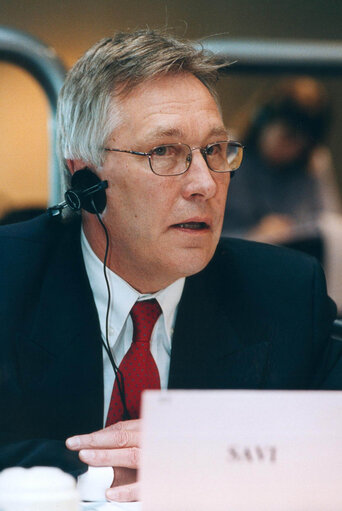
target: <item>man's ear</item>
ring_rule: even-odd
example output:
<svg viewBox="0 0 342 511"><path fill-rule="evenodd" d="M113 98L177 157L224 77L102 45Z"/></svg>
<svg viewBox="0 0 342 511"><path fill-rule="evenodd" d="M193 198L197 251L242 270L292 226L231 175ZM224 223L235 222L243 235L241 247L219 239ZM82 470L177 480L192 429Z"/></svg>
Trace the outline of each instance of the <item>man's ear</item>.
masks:
<svg viewBox="0 0 342 511"><path fill-rule="evenodd" d="M83 160L79 159L66 159L66 163L69 170L72 176L76 171L77 171L88 166L86 164Z"/></svg>

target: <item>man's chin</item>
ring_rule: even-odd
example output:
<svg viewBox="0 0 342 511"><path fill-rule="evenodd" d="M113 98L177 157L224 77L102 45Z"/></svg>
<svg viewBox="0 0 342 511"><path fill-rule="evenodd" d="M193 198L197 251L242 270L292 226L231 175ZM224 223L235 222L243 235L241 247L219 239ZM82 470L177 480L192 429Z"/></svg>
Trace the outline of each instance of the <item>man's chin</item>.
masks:
<svg viewBox="0 0 342 511"><path fill-rule="evenodd" d="M187 249L185 257L182 257L182 260L179 260L178 269L182 276L187 277L198 273L204 269L208 264L212 258L214 254L216 246L209 250L208 249L204 250L199 248L195 248Z"/></svg>

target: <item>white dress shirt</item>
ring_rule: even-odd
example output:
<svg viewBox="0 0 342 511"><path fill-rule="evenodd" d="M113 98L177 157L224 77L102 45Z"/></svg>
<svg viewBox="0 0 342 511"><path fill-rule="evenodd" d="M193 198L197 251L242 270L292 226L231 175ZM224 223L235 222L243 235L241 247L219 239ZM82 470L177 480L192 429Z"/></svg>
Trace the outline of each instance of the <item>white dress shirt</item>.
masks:
<svg viewBox="0 0 342 511"><path fill-rule="evenodd" d="M155 298L161 307L162 313L158 319L152 333L150 348L153 357L157 365L160 377L161 388L167 388L171 350L171 342L177 307L183 290L185 279L181 278L167 287L153 294L141 294L133 288L119 276L107 268L107 274L111 291L111 299L109 317L108 340L116 365L119 366L124 356L130 347L133 334L133 325L130 312L136 301ZM89 244L82 229L81 236L81 244L86 270L92 290L99 318L102 338L105 342L106 322L106 316L108 301L108 294L104 276L103 263L95 254ZM104 416L103 423L105 424L115 377L112 367L105 349L103 348L104 382Z"/></svg>
<svg viewBox="0 0 342 511"><path fill-rule="evenodd" d="M153 330L151 340L151 352L158 368L162 390L167 388L168 381L173 330L178 306L184 286L185 279L181 278L167 287L153 294L141 294L133 288L119 276L107 268L107 272L111 293L111 299L108 326L108 340L113 357L118 367L130 347L133 334L133 326L130 311L136 301L154 298L158 301L162 311ZM81 246L86 270L92 291L99 318L102 339L106 343L106 317L108 301L108 295L103 268L103 263L92 250L82 228L81 235ZM92 469L79 478L79 483L78 487L82 498L88 500L99 500L100 496L104 497L104 490L111 484L113 473L107 469ZM104 405L103 425L105 425L115 378L114 372L107 354L103 347Z"/></svg>

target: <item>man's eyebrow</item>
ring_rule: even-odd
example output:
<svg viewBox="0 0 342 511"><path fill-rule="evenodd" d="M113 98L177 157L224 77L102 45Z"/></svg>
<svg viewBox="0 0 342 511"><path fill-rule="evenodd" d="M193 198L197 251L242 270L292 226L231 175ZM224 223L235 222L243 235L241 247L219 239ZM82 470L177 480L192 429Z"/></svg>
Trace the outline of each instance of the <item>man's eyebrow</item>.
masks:
<svg viewBox="0 0 342 511"><path fill-rule="evenodd" d="M211 130L208 135L208 137L216 136L219 137L226 139L228 138L228 134L226 128L222 126L218 127L216 127Z"/></svg>
<svg viewBox="0 0 342 511"><path fill-rule="evenodd" d="M150 139L156 138L171 137L176 137L181 138L183 134L183 132L178 128L171 128L157 127L155 128L149 132L147 134L145 138Z"/></svg>

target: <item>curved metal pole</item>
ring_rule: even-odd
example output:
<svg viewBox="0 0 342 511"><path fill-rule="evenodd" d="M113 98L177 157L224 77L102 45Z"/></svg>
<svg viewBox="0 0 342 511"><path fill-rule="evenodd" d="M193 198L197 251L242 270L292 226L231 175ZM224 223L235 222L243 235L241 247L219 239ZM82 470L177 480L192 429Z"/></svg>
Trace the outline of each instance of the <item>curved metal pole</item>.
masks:
<svg viewBox="0 0 342 511"><path fill-rule="evenodd" d="M203 41L201 46L211 51L218 56L228 60L234 64L224 67L224 71L234 72L265 73L269 72L274 73L301 73L338 75L342 74L342 41L325 42L276 40L252 40L238 39L232 40L220 38L209 39Z"/></svg>
<svg viewBox="0 0 342 511"><path fill-rule="evenodd" d="M49 186L49 204L53 204L59 202L61 193L61 181L56 151L56 125L55 118L58 93L64 81L66 70L53 49L30 35L18 30L8 27L0 26L0 60L8 61L25 69L39 82L47 96L51 110L51 115L49 123L50 151Z"/></svg>

